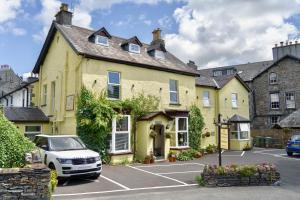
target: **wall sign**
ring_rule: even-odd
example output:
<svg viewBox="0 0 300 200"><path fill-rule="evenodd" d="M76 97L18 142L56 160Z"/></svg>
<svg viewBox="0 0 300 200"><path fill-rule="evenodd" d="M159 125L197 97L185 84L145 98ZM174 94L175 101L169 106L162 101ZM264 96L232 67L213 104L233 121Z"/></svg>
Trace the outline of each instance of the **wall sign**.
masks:
<svg viewBox="0 0 300 200"><path fill-rule="evenodd" d="M68 97L67 95L66 102L66 111L70 111L74 110L74 95L69 95Z"/></svg>

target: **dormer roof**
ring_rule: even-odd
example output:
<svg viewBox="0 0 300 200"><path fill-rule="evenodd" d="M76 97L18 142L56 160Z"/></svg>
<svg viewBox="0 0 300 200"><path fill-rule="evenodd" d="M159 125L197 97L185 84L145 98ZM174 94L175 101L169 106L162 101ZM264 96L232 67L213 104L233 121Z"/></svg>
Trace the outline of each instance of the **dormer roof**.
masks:
<svg viewBox="0 0 300 200"><path fill-rule="evenodd" d="M94 42L95 40L95 36L100 35L100 36L104 36L108 38L111 38L112 37L109 33L105 28L106 27L103 27L98 30L92 33L88 38L88 40Z"/></svg>
<svg viewBox="0 0 300 200"><path fill-rule="evenodd" d="M141 48L143 45L140 41L137 36L135 36L131 38L124 41L121 45L122 46L126 45L130 43L136 44L140 46Z"/></svg>

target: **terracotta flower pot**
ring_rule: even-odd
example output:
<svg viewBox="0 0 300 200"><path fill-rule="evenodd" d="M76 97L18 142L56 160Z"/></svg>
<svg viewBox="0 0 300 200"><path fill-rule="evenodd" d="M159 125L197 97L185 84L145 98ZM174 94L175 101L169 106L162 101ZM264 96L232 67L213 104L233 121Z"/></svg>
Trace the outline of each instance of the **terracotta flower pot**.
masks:
<svg viewBox="0 0 300 200"><path fill-rule="evenodd" d="M150 159L145 159L143 163L146 164L150 164Z"/></svg>
<svg viewBox="0 0 300 200"><path fill-rule="evenodd" d="M155 162L154 158L151 158L150 160L150 164L153 164Z"/></svg>

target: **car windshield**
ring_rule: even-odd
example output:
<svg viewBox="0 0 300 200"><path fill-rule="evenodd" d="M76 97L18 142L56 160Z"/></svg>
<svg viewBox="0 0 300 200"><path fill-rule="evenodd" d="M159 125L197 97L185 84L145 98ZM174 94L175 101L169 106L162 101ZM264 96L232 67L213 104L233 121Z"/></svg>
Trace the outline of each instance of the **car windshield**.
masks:
<svg viewBox="0 0 300 200"><path fill-rule="evenodd" d="M295 135L291 137L291 140L294 141L300 141L300 135Z"/></svg>
<svg viewBox="0 0 300 200"><path fill-rule="evenodd" d="M81 150L86 149L85 145L83 144L79 138L73 137L51 137L49 140L49 145L51 150L54 151L59 151L76 150Z"/></svg>

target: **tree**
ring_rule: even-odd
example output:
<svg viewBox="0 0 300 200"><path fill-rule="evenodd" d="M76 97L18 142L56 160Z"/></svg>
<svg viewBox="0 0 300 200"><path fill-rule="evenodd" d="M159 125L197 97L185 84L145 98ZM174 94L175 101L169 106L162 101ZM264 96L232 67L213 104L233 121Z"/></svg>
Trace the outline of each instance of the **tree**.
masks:
<svg viewBox="0 0 300 200"><path fill-rule="evenodd" d="M203 117L200 110L196 105L192 105L190 108L189 117L189 144L192 149L198 150L201 146L201 137L203 128L205 124L204 121Z"/></svg>

